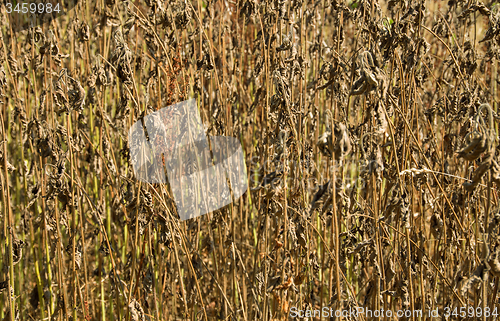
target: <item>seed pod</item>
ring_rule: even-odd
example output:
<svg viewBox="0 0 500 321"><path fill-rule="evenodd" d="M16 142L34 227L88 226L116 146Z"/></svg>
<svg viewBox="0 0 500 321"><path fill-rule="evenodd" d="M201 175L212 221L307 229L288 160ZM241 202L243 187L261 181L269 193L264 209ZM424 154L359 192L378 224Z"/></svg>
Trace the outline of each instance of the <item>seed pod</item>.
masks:
<svg viewBox="0 0 500 321"><path fill-rule="evenodd" d="M0 284L0 293L2 293L6 288L7 290L8 284L8 278L7 280L1 281Z"/></svg>
<svg viewBox="0 0 500 321"><path fill-rule="evenodd" d="M7 163L7 170L10 172L15 171L16 169L7 159L6 165ZM4 151L0 150L0 166L3 167L4 165L4 161L3 152Z"/></svg>
<svg viewBox="0 0 500 321"><path fill-rule="evenodd" d="M13 76L15 76L20 72L19 69L17 60L13 57L12 53L9 53L8 58L8 62L11 70L11 74L12 72Z"/></svg>
<svg viewBox="0 0 500 321"><path fill-rule="evenodd" d="M80 41L86 42L89 41L90 37L90 29L87 23L83 22L82 23L78 32Z"/></svg>
<svg viewBox="0 0 500 321"><path fill-rule="evenodd" d="M283 37L281 45L278 47L276 49L277 52L284 51L288 50L292 48L291 34L289 35L283 35Z"/></svg>
<svg viewBox="0 0 500 321"><path fill-rule="evenodd" d="M129 306L130 310L131 318L132 321L144 321L145 319L144 311L139 302L134 299L132 299L130 304Z"/></svg>
<svg viewBox="0 0 500 321"><path fill-rule="evenodd" d="M473 132L468 145L458 152L459 156L467 160L472 161L476 160L480 155L488 149L488 143L486 139L486 135L482 134L478 132ZM468 134L467 137L468 137L472 134Z"/></svg>
<svg viewBox="0 0 500 321"><path fill-rule="evenodd" d="M488 259L488 264L490 268L490 272L494 275L493 276L499 277L500 275L500 264L499 257L500 251L497 249L492 255L491 253Z"/></svg>
<svg viewBox="0 0 500 321"><path fill-rule="evenodd" d="M22 257L22 249L24 248L26 244L24 241L17 239L13 236L12 251L13 259L13 263L14 265L20 262L20 261Z"/></svg>
<svg viewBox="0 0 500 321"><path fill-rule="evenodd" d="M464 297L466 293L471 289L474 284L486 280L486 278L488 274L489 266L483 261L474 271L470 278L465 282L461 289L461 293Z"/></svg>
<svg viewBox="0 0 500 321"><path fill-rule="evenodd" d="M335 138L336 136L336 141L334 149L335 159L339 160L343 159L346 155L350 153L352 149L351 140L348 133L347 128L343 123L337 123L334 130Z"/></svg>
<svg viewBox="0 0 500 321"><path fill-rule="evenodd" d="M110 251L106 242L104 240L101 244L100 249L99 247L99 252L103 254L104 256L108 256L110 253Z"/></svg>
<svg viewBox="0 0 500 321"><path fill-rule="evenodd" d="M334 150L333 143L332 134L330 130L327 130L320 136L318 140L317 145L323 155L330 157L332 156L333 148Z"/></svg>
<svg viewBox="0 0 500 321"><path fill-rule="evenodd" d="M372 90L378 87L379 85L376 74L380 75L380 71L374 63L373 57L369 51L364 51L360 56L360 66L358 72L360 76L353 84L351 90L351 95L359 95L370 92Z"/></svg>
<svg viewBox="0 0 500 321"><path fill-rule="evenodd" d="M441 236L444 224L443 220L441 218L438 214L434 214L431 218L430 222L431 232L433 236L437 239L439 239Z"/></svg>
<svg viewBox="0 0 500 321"><path fill-rule="evenodd" d="M474 190L474 189L480 182L483 176L490 167L491 164L490 161L486 160L479 165L474 172L474 174L471 182L465 182L463 185L466 190L470 192Z"/></svg>
<svg viewBox="0 0 500 321"><path fill-rule="evenodd" d="M69 104L72 110L74 110L80 113L83 111L84 101L85 95L85 91L83 87L80 82L71 77L68 77L72 86L72 88L68 91L69 97Z"/></svg>
<svg viewBox="0 0 500 321"><path fill-rule="evenodd" d="M76 269L79 270L81 266L82 254L78 248L77 248L75 252L75 257L74 255Z"/></svg>
<svg viewBox="0 0 500 321"><path fill-rule="evenodd" d="M500 188L500 166L497 162L493 160L492 162L491 171L491 178L494 183L496 183Z"/></svg>

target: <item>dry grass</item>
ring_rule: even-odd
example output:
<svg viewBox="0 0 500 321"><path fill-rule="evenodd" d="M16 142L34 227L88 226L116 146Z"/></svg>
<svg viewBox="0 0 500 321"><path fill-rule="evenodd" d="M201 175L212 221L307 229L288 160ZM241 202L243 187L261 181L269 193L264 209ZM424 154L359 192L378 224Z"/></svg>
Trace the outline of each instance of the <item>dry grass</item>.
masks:
<svg viewBox="0 0 500 321"><path fill-rule="evenodd" d="M298 0L138 1L80 1L72 12L38 28L22 31L2 5L0 140L1 227L0 318L15 320L288 320L290 309L346 309L358 307L389 310L429 310L470 306L494 309L499 303L500 253L498 195L500 176L497 129L497 62L500 52L500 26L495 3L468 1L302 1ZM238 137L243 145L251 187L238 201L216 212L188 221L177 220L175 204L167 186L140 183L135 179L128 154L127 135L131 124L152 111L195 96L208 134Z"/></svg>

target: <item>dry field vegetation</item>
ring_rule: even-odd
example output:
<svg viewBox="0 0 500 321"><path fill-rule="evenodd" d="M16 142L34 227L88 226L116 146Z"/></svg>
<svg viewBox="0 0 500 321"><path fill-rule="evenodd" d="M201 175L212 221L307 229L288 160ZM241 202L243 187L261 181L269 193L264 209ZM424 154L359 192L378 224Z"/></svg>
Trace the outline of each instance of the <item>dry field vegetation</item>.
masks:
<svg viewBox="0 0 500 321"><path fill-rule="evenodd" d="M500 13L495 2L466 1L272 0L153 1L81 0L72 12L36 28L22 30L2 4L0 54L0 180L1 192L0 319L18 320L289 320L291 309L351 308L428 310L470 306L493 310L499 303L500 256L498 186L500 182L500 148L497 134L498 62L500 55ZM169 185L139 183L134 176L127 142L129 126L155 110L195 97L208 134L239 137L245 154L250 189L236 202L212 213L186 221L179 221ZM467 319L492 320L483 315ZM351 319L366 320L365 314Z"/></svg>

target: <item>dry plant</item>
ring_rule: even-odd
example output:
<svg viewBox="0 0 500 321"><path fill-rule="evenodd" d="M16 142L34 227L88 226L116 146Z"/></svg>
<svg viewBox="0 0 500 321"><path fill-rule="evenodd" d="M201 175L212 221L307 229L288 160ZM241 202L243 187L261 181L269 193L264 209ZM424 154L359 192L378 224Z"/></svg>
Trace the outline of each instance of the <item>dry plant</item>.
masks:
<svg viewBox="0 0 500 321"><path fill-rule="evenodd" d="M500 12L496 2L467 1L285 0L131 1L80 1L71 12L43 25L23 30L1 4L0 75L0 185L1 193L0 320L287 320L291 310L323 309L420 310L428 321L429 311L469 307L491 311L468 319L491 320L499 301L500 255L500 207L497 200L500 183L500 153L498 141L498 60L500 56ZM237 136L244 148L250 188L239 200L215 212L187 221L179 221L174 200L168 185L140 183L134 176L127 135L132 124L158 109L195 97L208 135ZM349 320L371 319L363 313Z"/></svg>

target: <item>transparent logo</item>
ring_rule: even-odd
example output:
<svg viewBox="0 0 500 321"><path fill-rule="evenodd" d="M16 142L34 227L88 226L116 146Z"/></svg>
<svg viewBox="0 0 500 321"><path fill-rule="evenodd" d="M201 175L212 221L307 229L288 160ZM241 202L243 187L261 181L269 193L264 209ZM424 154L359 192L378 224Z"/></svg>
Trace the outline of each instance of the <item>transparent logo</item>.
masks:
<svg viewBox="0 0 500 321"><path fill-rule="evenodd" d="M195 99L191 99L161 109L147 116L133 124L129 131L129 143L131 160L136 178L141 181L149 183L169 183L174 197L180 219L185 220L197 217L224 207L239 198L248 189L247 175L242 146L237 138L222 136L206 136L204 130Z"/></svg>

